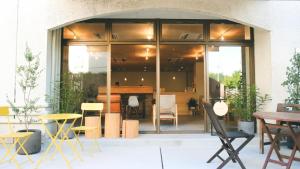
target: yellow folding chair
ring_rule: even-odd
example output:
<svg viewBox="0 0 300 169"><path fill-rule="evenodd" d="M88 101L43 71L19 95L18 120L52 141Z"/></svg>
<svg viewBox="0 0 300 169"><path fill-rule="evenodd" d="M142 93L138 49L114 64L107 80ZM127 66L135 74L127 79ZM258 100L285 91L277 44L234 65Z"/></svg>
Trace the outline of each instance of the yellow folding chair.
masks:
<svg viewBox="0 0 300 169"><path fill-rule="evenodd" d="M77 127L73 127L72 130L74 133L76 139L82 150L83 150L83 146L79 139L79 136L80 132L84 131L85 132L94 130L101 131L101 116L103 109L103 103L82 103L81 106L82 114L81 125ZM98 121L97 126L90 127L83 125L83 123L84 113L88 111L99 111L99 123ZM97 137L93 138L95 145L98 150L100 150L100 147L97 141ZM76 133L77 131L77 135Z"/></svg>
<svg viewBox="0 0 300 169"><path fill-rule="evenodd" d="M0 116L6 116L9 128L9 130L8 132L4 134L0 134L0 141L1 145L5 148L6 152L5 152L3 157L0 160L0 164L2 164L8 157L8 161L14 163L16 166L16 168L21 168L20 164L19 163L16 159L17 153L22 149L28 159L32 164L33 162L29 155L27 151L24 147L24 145L28 140L33 133L31 132L14 132L10 121L9 118L9 107L5 106L1 106L0 109ZM13 140L13 144L8 144L8 139L12 139ZM18 143L19 147L18 149L14 151L15 148Z"/></svg>

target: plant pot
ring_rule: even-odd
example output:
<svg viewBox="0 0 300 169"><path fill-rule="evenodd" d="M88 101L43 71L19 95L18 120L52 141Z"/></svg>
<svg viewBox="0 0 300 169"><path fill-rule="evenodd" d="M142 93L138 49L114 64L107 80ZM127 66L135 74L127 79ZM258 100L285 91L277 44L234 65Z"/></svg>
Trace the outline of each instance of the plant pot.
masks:
<svg viewBox="0 0 300 169"><path fill-rule="evenodd" d="M289 149L293 149L294 145L295 145L293 139L292 138L288 136L287 139L287 146Z"/></svg>
<svg viewBox="0 0 300 169"><path fill-rule="evenodd" d="M58 137L60 139L62 139L64 135L62 134L63 133L67 133L65 132L70 128L71 124L72 123L65 123L65 124L62 130L64 130L62 132L62 133L60 133ZM71 131L73 130L69 130L69 132L67 134L68 138L66 139L73 139L75 137L73 132Z"/></svg>
<svg viewBox="0 0 300 169"><path fill-rule="evenodd" d="M254 126L254 121L239 121L238 124L238 130L241 130L245 132L246 133L250 134L254 134L255 124Z"/></svg>
<svg viewBox="0 0 300 169"><path fill-rule="evenodd" d="M28 131L33 133L24 145L23 145L26 150L28 154L35 154L40 152L41 150L41 130L33 129L29 129ZM20 155L25 155L25 153L21 148L18 153ZM20 130L17 132L27 132L26 128L25 130ZM16 151L19 148L19 144L16 144Z"/></svg>

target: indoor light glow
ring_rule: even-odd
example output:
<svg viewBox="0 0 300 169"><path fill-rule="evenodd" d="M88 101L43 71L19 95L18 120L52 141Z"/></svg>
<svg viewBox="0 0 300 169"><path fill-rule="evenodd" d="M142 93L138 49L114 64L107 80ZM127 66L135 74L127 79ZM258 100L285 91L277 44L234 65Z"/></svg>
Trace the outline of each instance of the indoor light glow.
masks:
<svg viewBox="0 0 300 169"><path fill-rule="evenodd" d="M125 76L124 81L127 81L127 78Z"/></svg>
<svg viewBox="0 0 300 169"><path fill-rule="evenodd" d="M147 48L146 51L146 55L145 59L148 60L149 58L149 48Z"/></svg>
<svg viewBox="0 0 300 169"><path fill-rule="evenodd" d="M224 39L224 36L222 34L220 38L223 42Z"/></svg>
<svg viewBox="0 0 300 169"><path fill-rule="evenodd" d="M143 76L141 79L142 83L144 80Z"/></svg>

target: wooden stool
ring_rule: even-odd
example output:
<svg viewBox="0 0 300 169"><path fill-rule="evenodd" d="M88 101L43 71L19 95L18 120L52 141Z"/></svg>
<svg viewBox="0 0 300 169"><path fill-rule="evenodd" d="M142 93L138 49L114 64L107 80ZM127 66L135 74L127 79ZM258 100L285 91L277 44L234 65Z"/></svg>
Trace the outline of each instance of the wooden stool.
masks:
<svg viewBox="0 0 300 169"><path fill-rule="evenodd" d="M122 137L125 138L134 138L138 137L139 133L139 121L137 120L123 120L122 129Z"/></svg>
<svg viewBox="0 0 300 169"><path fill-rule="evenodd" d="M120 113L106 113L105 116L105 138L119 138L120 136Z"/></svg>
<svg viewBox="0 0 300 169"><path fill-rule="evenodd" d="M96 127L99 129L91 130L87 130L85 133L85 137L88 138L92 139L96 138L100 138L102 134L101 133L101 121L98 119L101 118L96 116L93 116L89 117L85 117L85 126L88 127Z"/></svg>

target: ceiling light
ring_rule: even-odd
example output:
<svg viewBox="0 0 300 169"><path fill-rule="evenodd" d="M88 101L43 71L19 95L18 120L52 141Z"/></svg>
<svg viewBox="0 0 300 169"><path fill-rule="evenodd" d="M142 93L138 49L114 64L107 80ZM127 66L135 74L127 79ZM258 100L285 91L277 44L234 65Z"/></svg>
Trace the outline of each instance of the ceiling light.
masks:
<svg viewBox="0 0 300 169"><path fill-rule="evenodd" d="M152 34L148 34L147 37L148 40L151 40L153 36Z"/></svg>
<svg viewBox="0 0 300 169"><path fill-rule="evenodd" d="M174 80L177 78L174 76L171 78Z"/></svg>
<svg viewBox="0 0 300 169"><path fill-rule="evenodd" d="M220 38L223 42L224 40L224 36L222 34Z"/></svg>
<svg viewBox="0 0 300 169"><path fill-rule="evenodd" d="M124 81L127 81L127 78L125 76Z"/></svg>
<svg viewBox="0 0 300 169"><path fill-rule="evenodd" d="M74 33L73 39L77 39L77 37Z"/></svg>
<svg viewBox="0 0 300 169"><path fill-rule="evenodd" d="M149 58L149 48L146 48L146 55L145 59L148 60Z"/></svg>
<svg viewBox="0 0 300 169"><path fill-rule="evenodd" d="M200 59L198 57L198 54L195 58L196 60Z"/></svg>
<svg viewBox="0 0 300 169"><path fill-rule="evenodd" d="M141 79L142 83L144 80L143 76Z"/></svg>

